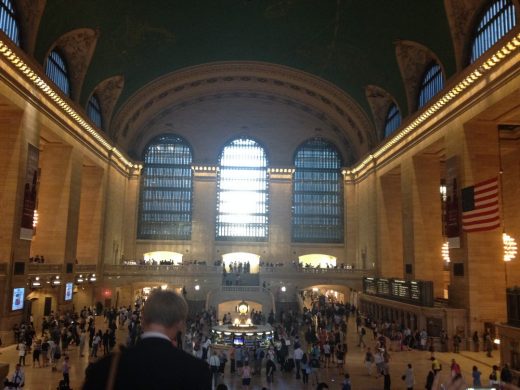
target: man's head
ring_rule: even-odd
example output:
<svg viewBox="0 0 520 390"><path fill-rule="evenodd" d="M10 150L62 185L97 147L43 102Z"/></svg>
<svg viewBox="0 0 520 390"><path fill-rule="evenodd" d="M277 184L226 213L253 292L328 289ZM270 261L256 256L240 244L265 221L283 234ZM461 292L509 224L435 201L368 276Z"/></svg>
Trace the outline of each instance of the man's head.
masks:
<svg viewBox="0 0 520 390"><path fill-rule="evenodd" d="M175 329L176 331L181 330L188 313L188 307L186 302L183 297L173 291L163 290L154 290L148 298L143 308L142 319L145 330L159 330L156 328Z"/></svg>

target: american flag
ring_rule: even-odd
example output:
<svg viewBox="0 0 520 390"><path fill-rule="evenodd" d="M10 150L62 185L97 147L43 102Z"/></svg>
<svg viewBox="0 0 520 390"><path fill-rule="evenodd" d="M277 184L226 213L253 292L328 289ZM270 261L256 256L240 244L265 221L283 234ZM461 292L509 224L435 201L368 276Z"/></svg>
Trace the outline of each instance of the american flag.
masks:
<svg viewBox="0 0 520 390"><path fill-rule="evenodd" d="M494 229L500 226L499 204L499 187L498 178L492 178L469 187L462 189L462 227L465 232L474 232L490 230Z"/></svg>

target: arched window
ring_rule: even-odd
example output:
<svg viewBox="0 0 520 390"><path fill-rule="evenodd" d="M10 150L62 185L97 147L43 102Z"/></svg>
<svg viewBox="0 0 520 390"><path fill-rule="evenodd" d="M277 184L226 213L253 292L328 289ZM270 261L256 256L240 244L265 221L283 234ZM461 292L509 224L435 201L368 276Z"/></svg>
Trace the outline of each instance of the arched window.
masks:
<svg viewBox="0 0 520 390"><path fill-rule="evenodd" d="M418 108L421 108L426 105L427 102L440 91L444 88L444 79L441 67L438 63L432 62L425 72L421 82L419 97Z"/></svg>
<svg viewBox="0 0 520 390"><path fill-rule="evenodd" d="M297 151L295 157L295 168L293 186L292 238L294 242L315 242L338 243L343 242L344 238L343 205L343 190L341 169L342 163L339 153L332 144L322 139L317 138L305 142Z"/></svg>
<svg viewBox="0 0 520 390"><path fill-rule="evenodd" d="M516 20L515 7L512 0L496 0L486 9L474 33L470 62L473 63L485 52L511 30L516 26Z"/></svg>
<svg viewBox="0 0 520 390"><path fill-rule="evenodd" d="M189 145L181 138L174 135L161 135L153 140L146 148L144 154L144 163L141 186L138 234L138 239L173 240L189 240L191 235L192 183L192 154Z"/></svg>
<svg viewBox="0 0 520 390"><path fill-rule="evenodd" d="M219 160L217 200L216 238L222 240L266 241L268 237L268 164L265 151L256 141L246 138L240 138L234 140L224 147Z"/></svg>
<svg viewBox="0 0 520 390"><path fill-rule="evenodd" d="M97 97L93 94L90 98L88 102L87 109L87 115L98 128L102 129L102 122L101 109L99 101Z"/></svg>
<svg viewBox="0 0 520 390"><path fill-rule="evenodd" d="M66 63L62 56L54 49L49 55L46 62L45 71L46 75L68 96L70 96L70 87L69 74L67 68Z"/></svg>
<svg viewBox="0 0 520 390"><path fill-rule="evenodd" d="M400 112L395 103L392 103L389 108L385 119L384 135L387 137L391 134L400 126L401 122L401 117Z"/></svg>
<svg viewBox="0 0 520 390"><path fill-rule="evenodd" d="M11 0L0 0L0 29L18 46L20 45L19 26L16 18L16 14Z"/></svg>

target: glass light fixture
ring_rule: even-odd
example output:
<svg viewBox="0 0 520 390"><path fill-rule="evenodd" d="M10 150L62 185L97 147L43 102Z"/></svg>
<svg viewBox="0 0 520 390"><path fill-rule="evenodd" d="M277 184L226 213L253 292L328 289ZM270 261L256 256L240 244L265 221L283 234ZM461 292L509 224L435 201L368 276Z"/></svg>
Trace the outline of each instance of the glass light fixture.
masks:
<svg viewBox="0 0 520 390"><path fill-rule="evenodd" d="M502 237L503 239L504 257L504 261L507 262L511 261L515 259L517 254L517 244L515 239L507 234L508 233L503 233Z"/></svg>

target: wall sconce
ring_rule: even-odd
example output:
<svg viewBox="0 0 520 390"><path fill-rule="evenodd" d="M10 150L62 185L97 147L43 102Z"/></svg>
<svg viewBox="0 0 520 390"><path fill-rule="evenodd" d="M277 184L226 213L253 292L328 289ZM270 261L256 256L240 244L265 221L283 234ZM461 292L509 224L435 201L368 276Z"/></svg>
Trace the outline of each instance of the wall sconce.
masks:
<svg viewBox="0 0 520 390"><path fill-rule="evenodd" d="M30 285L31 288L34 289L41 288L42 286L42 284L39 276L37 276L33 279L29 279Z"/></svg>
<svg viewBox="0 0 520 390"><path fill-rule="evenodd" d="M89 278L88 277L88 281L92 283L97 281L96 274L91 274Z"/></svg>
<svg viewBox="0 0 520 390"><path fill-rule="evenodd" d="M55 287L61 284L60 276L58 275L57 275L51 278L51 286L54 287Z"/></svg>
<svg viewBox="0 0 520 390"><path fill-rule="evenodd" d="M80 275L76 277L76 283L79 284L83 283L85 280L85 279L81 273Z"/></svg>

